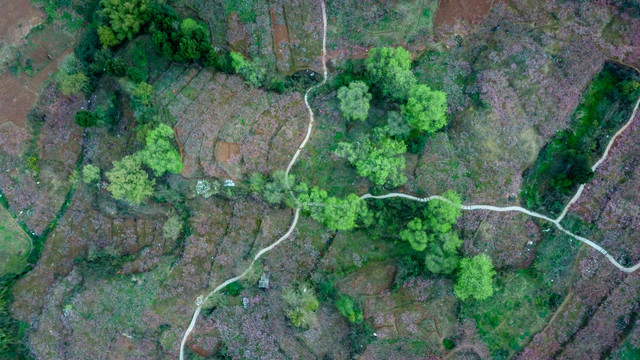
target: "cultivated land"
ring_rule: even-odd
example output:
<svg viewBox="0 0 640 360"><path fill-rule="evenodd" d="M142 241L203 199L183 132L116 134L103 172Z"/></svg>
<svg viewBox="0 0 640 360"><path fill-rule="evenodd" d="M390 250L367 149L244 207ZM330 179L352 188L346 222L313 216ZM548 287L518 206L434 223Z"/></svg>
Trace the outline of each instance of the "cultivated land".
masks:
<svg viewBox="0 0 640 360"><path fill-rule="evenodd" d="M6 82L39 79L28 100L17 102L29 110L0 126L0 187L4 206L0 215L0 256L7 259L0 284L0 340L0 352L6 358L202 358L461 359L634 358L640 355L638 316L640 251L634 234L640 229L638 180L640 121L637 64L640 48L634 36L640 29L639 15L631 3L527 1L466 3L455 1L273 3L260 1L204 2L176 1L148 16L139 33L104 51L94 27L112 25L98 15L100 2L34 2L43 12L21 5L23 14L46 14L47 21L23 35L56 51L55 61L37 63L37 42L20 44L21 56L3 68ZM405 47L411 54L410 70L418 82L446 94L446 125L431 134L413 130L406 134L390 113L408 117L403 100L387 99L362 60L380 46ZM400 131L386 137L408 145L403 155L405 185L376 184L352 158L338 156L343 145L377 141L380 131ZM483 300L461 296L462 264L449 273L436 271L452 246L456 257L468 259L486 253L497 273L490 280L491 295ZM364 80L373 94L366 120L349 122L338 98L340 87ZM130 154L142 160L135 184L151 179L151 194L138 203L132 196L141 188L130 187L117 199L115 166ZM203 30L214 52L193 60L179 57L199 50L185 45ZM90 75L86 87L68 94L64 76L79 73ZM95 126L80 127L77 115L82 109L98 116ZM158 49L158 31L169 31L175 47ZM407 241L407 232L418 217L427 225ZM269 277L269 288L258 288L260 278ZM164 141L161 124L173 131ZM427 249L420 248L421 230L427 240ZM100 170L90 178L86 165ZM162 162L177 158L181 167ZM81 64L64 57L73 52ZM158 19L174 24L164 29Z"/></svg>

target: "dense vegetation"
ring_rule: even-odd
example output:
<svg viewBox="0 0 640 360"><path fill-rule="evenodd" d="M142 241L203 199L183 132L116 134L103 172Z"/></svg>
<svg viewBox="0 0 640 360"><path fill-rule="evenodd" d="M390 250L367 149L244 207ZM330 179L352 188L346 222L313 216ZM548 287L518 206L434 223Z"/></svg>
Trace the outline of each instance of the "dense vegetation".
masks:
<svg viewBox="0 0 640 360"><path fill-rule="evenodd" d="M640 77L635 71L612 62L607 62L601 72L594 78L571 117L571 122L568 128L558 132L539 154L537 160L525 173L523 186L521 194L528 208L538 211L556 214L560 212L579 185L587 183L593 176L592 166L602 154L611 137L630 116L634 103L640 95Z"/></svg>

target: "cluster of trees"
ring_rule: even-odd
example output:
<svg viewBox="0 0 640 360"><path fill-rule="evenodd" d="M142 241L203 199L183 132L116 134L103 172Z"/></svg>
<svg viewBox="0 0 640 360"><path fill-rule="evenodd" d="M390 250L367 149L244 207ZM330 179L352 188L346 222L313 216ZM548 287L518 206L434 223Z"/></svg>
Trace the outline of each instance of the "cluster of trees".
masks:
<svg viewBox="0 0 640 360"><path fill-rule="evenodd" d="M340 102L340 108L346 119L353 121L362 121L367 119L373 94L382 102L386 103L391 110L387 115L387 123L375 129L373 136L367 135L355 143L339 143L336 154L347 159L356 168L359 175L367 177L375 184L393 187L400 186L406 182L406 178L402 172L405 167L405 160L402 155L407 151L406 141L413 137L423 137L440 129L447 124L446 115L447 109L445 92L433 90L427 85L417 83L415 76L411 70L411 54L401 47L395 48L372 48L365 62L365 71L364 80L355 80L338 89L337 96Z"/></svg>
<svg viewBox="0 0 640 360"><path fill-rule="evenodd" d="M285 180L285 171L279 170L273 174L272 179L268 180L263 175L256 173L250 178L250 185L253 191L262 194L268 203L275 204L284 203L293 208L300 206L303 212L309 215L314 219L324 224L332 230L349 230L355 228L360 223L368 223L370 216L366 202L355 194L350 194L343 198L328 195L327 192L317 187L310 187L304 182L296 182L295 176L291 175Z"/></svg>
<svg viewBox="0 0 640 360"><path fill-rule="evenodd" d="M105 174L109 182L107 188L112 194L115 199L122 200L138 205L154 194L155 179L151 178L142 166L145 165L152 171L155 176L160 176L167 172L176 174L182 171L183 165L180 154L173 142L174 132L172 128L160 123L157 127L147 133L145 147L135 154L126 156L120 160L113 162L113 168ZM89 184L98 182L101 178L101 170L95 165L88 164L83 167L81 176L84 183ZM175 220L170 220L164 232L170 235L179 234L181 228L176 227Z"/></svg>
<svg viewBox="0 0 640 360"><path fill-rule="evenodd" d="M451 274L458 269L457 281L454 292L462 301L472 297L478 300L483 300L493 295L493 287L492 283L495 272L490 258L484 254L471 258L460 259L459 251L463 241L453 227L461 214L460 206L461 202L460 197L453 192L449 191L442 195L455 205L439 200L433 200L429 202L421 217L414 217L400 233L400 238L409 243L414 250L425 253L424 265L427 270L436 274Z"/></svg>

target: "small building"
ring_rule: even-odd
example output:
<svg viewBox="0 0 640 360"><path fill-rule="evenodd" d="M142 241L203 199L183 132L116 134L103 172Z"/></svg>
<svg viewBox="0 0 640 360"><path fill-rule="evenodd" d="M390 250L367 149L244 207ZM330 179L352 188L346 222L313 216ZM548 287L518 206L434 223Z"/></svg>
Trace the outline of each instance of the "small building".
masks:
<svg viewBox="0 0 640 360"><path fill-rule="evenodd" d="M269 285L269 276L263 273L258 283L258 287L262 289L268 289Z"/></svg>

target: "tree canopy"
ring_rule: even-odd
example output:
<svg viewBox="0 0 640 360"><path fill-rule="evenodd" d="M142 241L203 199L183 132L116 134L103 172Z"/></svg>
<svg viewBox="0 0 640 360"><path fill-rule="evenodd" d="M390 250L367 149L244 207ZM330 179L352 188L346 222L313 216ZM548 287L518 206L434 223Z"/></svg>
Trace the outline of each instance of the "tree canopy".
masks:
<svg viewBox="0 0 640 360"><path fill-rule="evenodd" d="M370 106L369 102L373 96L368 92L369 88L363 81L355 81L350 83L348 87L346 86L341 87L338 91L337 96L340 101L340 107L343 114L348 120L366 120Z"/></svg>
<svg viewBox="0 0 640 360"><path fill-rule="evenodd" d="M184 166L182 162L181 156L178 150L174 145L172 141L174 137L174 130L170 127L160 123L156 128L148 132L146 136L146 147L138 153L139 159L147 166L154 171L155 176L160 176L166 172L177 174L183 170Z"/></svg>
<svg viewBox="0 0 640 360"><path fill-rule="evenodd" d="M82 172L82 178L83 182L88 184L94 182L95 182L100 180L100 170L97 166L89 164L88 164L83 167Z"/></svg>
<svg viewBox="0 0 640 360"><path fill-rule="evenodd" d="M368 177L374 184L379 185L387 184L394 187L404 184L406 181L406 177L403 172L405 165L405 159L403 155L406 151L406 145L401 141L384 136L372 139L366 138L357 144L340 142L335 153L340 157L346 158L351 164L355 166L358 175Z"/></svg>
<svg viewBox="0 0 640 360"><path fill-rule="evenodd" d="M109 28L105 27L98 28L98 32L101 41L104 46L113 46L118 44L126 39L130 39L139 32L148 19L149 0L101 0L100 3L103 8L102 13L108 18L109 24ZM110 29L111 33L107 35Z"/></svg>
<svg viewBox="0 0 640 360"><path fill-rule="evenodd" d="M446 98L446 94L441 91L434 91L428 85L420 84L411 88L407 102L402 108L403 113L406 117L411 127L417 130L423 131L430 133L435 132L447 124L446 116L447 109Z"/></svg>
<svg viewBox="0 0 640 360"><path fill-rule="evenodd" d="M369 55L365 61L365 67L369 81L377 86L383 96L396 100L405 100L411 88L417 83L414 74L410 71L411 61L411 55L408 51L401 47L396 48L386 47L381 48L374 48L369 51Z"/></svg>
<svg viewBox="0 0 640 360"><path fill-rule="evenodd" d="M96 125L99 119L99 115L94 112L85 110L81 110L77 112L75 116L75 120L76 124L82 127L86 128L91 127Z"/></svg>
<svg viewBox="0 0 640 360"><path fill-rule="evenodd" d="M133 204L137 205L143 202L147 197L152 195L154 191L155 180L150 180L147 173L141 169L142 162L135 156L129 155L118 161L113 161L113 169L106 173L106 175L110 183L107 188L111 192L115 199L123 199Z"/></svg>
<svg viewBox="0 0 640 360"><path fill-rule="evenodd" d="M454 287L454 292L456 296L462 300L466 300L471 297L480 300L484 300L493 295L493 278L496 273L491 260L485 253L471 258L465 258L460 261L460 270L458 276L457 282Z"/></svg>
<svg viewBox="0 0 640 360"><path fill-rule="evenodd" d="M265 71L264 69L252 63L243 56L242 54L232 51L230 55L232 62L232 66L235 72L243 77L246 82L250 85L256 87L260 87L264 83L264 79Z"/></svg>

